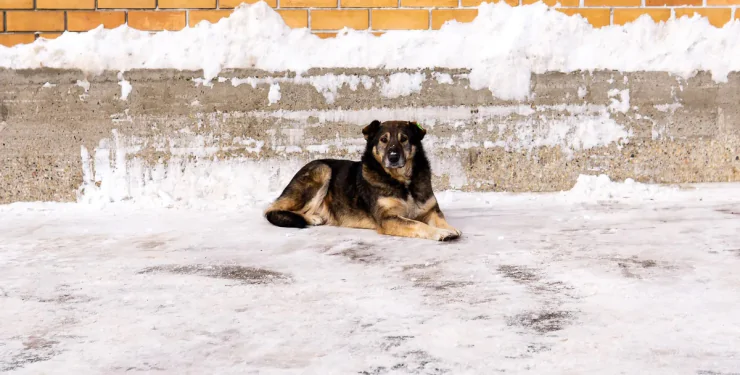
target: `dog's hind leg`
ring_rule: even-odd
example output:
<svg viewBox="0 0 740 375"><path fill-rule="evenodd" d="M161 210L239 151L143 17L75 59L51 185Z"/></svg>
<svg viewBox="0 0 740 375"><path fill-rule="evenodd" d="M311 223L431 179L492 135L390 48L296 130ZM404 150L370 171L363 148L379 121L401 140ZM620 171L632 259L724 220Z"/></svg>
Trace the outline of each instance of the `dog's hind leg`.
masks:
<svg viewBox="0 0 740 375"><path fill-rule="evenodd" d="M326 164L316 161L307 164L299 170L275 202L268 207L264 214L267 220L274 225L284 227L304 228L308 225L322 225L328 220L328 212L322 209L331 176L331 168Z"/></svg>

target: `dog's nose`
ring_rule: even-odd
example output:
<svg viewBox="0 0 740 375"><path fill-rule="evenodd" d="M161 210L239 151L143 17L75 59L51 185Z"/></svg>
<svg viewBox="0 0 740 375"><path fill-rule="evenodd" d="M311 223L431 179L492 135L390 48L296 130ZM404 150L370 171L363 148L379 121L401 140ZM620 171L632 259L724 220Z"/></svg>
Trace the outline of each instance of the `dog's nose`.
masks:
<svg viewBox="0 0 740 375"><path fill-rule="evenodd" d="M388 159L391 163L395 163L399 161L400 157L400 153L394 150L390 150L388 155Z"/></svg>

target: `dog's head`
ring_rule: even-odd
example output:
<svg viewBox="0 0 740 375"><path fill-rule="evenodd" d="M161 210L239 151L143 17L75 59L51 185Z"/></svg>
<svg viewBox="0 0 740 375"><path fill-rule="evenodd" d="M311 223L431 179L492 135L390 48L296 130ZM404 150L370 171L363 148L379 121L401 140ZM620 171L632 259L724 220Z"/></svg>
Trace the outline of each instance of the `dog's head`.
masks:
<svg viewBox="0 0 740 375"><path fill-rule="evenodd" d="M370 124L363 128L362 132L367 142L367 149L371 151L374 158L387 170L407 169L407 163L410 163L416 153L421 147L421 142L427 131L415 122L403 121L387 121L382 123L376 120Z"/></svg>

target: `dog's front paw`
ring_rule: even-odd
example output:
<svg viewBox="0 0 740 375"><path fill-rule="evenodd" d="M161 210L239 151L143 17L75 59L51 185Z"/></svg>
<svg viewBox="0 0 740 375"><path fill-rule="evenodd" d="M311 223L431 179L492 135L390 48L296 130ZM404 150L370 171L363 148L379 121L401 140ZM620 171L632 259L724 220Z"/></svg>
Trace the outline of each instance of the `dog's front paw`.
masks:
<svg viewBox="0 0 740 375"><path fill-rule="evenodd" d="M308 224L313 226L317 226L324 225L327 221L322 217L318 215L311 215L307 217L306 217Z"/></svg>
<svg viewBox="0 0 740 375"><path fill-rule="evenodd" d="M443 229L439 229L437 233L437 237L436 240L441 241L449 241L454 240L460 237L460 233L457 231Z"/></svg>

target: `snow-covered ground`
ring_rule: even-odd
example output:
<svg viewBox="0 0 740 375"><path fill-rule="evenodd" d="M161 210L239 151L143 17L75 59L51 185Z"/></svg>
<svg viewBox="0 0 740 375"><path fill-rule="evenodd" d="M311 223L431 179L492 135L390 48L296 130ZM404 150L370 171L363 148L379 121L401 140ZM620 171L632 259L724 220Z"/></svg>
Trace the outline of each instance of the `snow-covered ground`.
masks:
<svg viewBox="0 0 740 375"><path fill-rule="evenodd" d="M699 374L738 374L740 365L740 184L722 184L669 188L583 177L572 191L557 194L523 195L446 192L438 194L449 221L465 233L460 241L448 243L387 237L368 231L327 227L293 230L270 226L261 216L261 206L228 207L228 202L214 203L212 208L153 208L138 203L109 205L25 203L0 207L0 372L23 374L108 374L129 373L186 374Z"/></svg>

